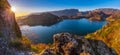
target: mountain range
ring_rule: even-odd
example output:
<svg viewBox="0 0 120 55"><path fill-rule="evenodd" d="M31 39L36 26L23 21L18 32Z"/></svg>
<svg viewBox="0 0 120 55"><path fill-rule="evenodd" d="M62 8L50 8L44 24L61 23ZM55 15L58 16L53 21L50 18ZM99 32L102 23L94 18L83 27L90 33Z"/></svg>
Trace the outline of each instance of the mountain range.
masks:
<svg viewBox="0 0 120 55"><path fill-rule="evenodd" d="M104 21L107 19L107 21L109 20L107 18L110 17L110 16L115 14L120 13L120 10L119 9L105 8L100 8L102 9L97 9L89 11L80 11L77 9L68 9L57 11L44 12L40 13L33 13L27 16L22 17L18 17L17 21L19 25L27 25L31 26L40 25L47 25L45 26L49 25L52 25L62 20L67 19L77 19L86 18L90 20ZM43 17L44 16L46 17Z"/></svg>

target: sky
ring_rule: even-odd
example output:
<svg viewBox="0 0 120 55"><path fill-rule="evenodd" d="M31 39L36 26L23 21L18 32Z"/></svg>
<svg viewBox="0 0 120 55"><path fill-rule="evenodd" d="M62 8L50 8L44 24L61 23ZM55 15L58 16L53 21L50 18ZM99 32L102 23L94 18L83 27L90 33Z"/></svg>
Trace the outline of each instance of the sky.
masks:
<svg viewBox="0 0 120 55"><path fill-rule="evenodd" d="M25 15L30 13L41 12L52 11L56 10L71 9L79 9L79 11L84 11L96 9L101 8L111 8L120 9L120 0L9 0L9 4L10 3L12 7L15 7L16 11L15 10L16 16L20 16Z"/></svg>

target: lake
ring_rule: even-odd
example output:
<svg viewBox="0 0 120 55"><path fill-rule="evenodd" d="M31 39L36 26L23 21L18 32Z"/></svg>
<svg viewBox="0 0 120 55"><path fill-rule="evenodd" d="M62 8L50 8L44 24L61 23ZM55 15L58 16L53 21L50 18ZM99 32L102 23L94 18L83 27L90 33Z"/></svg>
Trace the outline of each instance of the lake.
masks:
<svg viewBox="0 0 120 55"><path fill-rule="evenodd" d="M91 21L87 19L83 18L84 19L67 19L60 22L51 26L40 26L42 25L36 26L22 26L20 27L22 31L22 34L27 37L34 41L34 42L45 43L52 43L53 41L53 35L57 33L65 32L72 33L78 35L82 35L83 36L89 33L95 32L95 31L99 29L108 22L104 21Z"/></svg>

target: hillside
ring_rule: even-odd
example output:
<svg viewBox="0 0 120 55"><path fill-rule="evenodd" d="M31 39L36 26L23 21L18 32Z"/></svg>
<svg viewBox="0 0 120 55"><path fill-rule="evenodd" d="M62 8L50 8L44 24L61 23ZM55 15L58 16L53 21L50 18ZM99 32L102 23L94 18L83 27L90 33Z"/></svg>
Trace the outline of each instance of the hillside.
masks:
<svg viewBox="0 0 120 55"><path fill-rule="evenodd" d="M117 12L113 14L107 18L106 19L106 20L112 22L110 21L115 21L119 19L120 19L120 12Z"/></svg>
<svg viewBox="0 0 120 55"><path fill-rule="evenodd" d="M81 18L87 18L91 20L96 20L101 21L102 20L106 20L106 18L111 17L109 16L113 15L117 13L120 13L120 10L119 9L105 8L99 8L101 9L97 9L89 11L83 11L78 13L77 15L79 18L83 17ZM108 20L107 19L107 21L108 21Z"/></svg>
<svg viewBox="0 0 120 55"><path fill-rule="evenodd" d="M94 11L90 11L87 15L86 13L85 17L91 20L96 20L101 21L99 20L104 20L108 17L110 16L104 13L105 12L100 11L92 10Z"/></svg>
<svg viewBox="0 0 120 55"><path fill-rule="evenodd" d="M114 19L116 19L110 22L102 28L94 33L88 34L86 37L86 38L91 39L101 40L107 44L109 46L113 48L117 51L118 54L120 54L120 15L119 14L115 14L118 16L112 16L108 18L109 20L109 18Z"/></svg>
<svg viewBox="0 0 120 55"><path fill-rule="evenodd" d="M56 23L60 21L58 16L54 15L50 13L43 13L39 14L32 14L28 16L23 19L18 19L18 23L21 23L18 25L23 25L21 24L25 25L34 26L39 25L43 25L48 26Z"/></svg>
<svg viewBox="0 0 120 55"><path fill-rule="evenodd" d="M107 8L102 8L98 9L94 9L97 11L101 11L105 13L106 14L110 15L115 13L120 12L120 10L119 9Z"/></svg>

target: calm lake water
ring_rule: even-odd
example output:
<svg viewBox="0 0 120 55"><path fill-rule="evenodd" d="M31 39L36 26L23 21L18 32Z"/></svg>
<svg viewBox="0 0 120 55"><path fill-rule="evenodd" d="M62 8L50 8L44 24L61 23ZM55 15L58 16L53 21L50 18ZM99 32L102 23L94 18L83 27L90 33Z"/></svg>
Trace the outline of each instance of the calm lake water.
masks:
<svg viewBox="0 0 120 55"><path fill-rule="evenodd" d="M33 27L27 26L21 26L21 29L24 36L26 36L32 40L34 40L36 42L48 43L52 43L53 39L53 35L57 33L66 32L67 32L79 35L86 35L86 34L94 32L99 29L108 22L104 21L91 21L87 19L83 18L84 19L80 19L68 20L70 19L64 20L58 23L51 26L40 26L42 25L36 26L31 26Z"/></svg>

